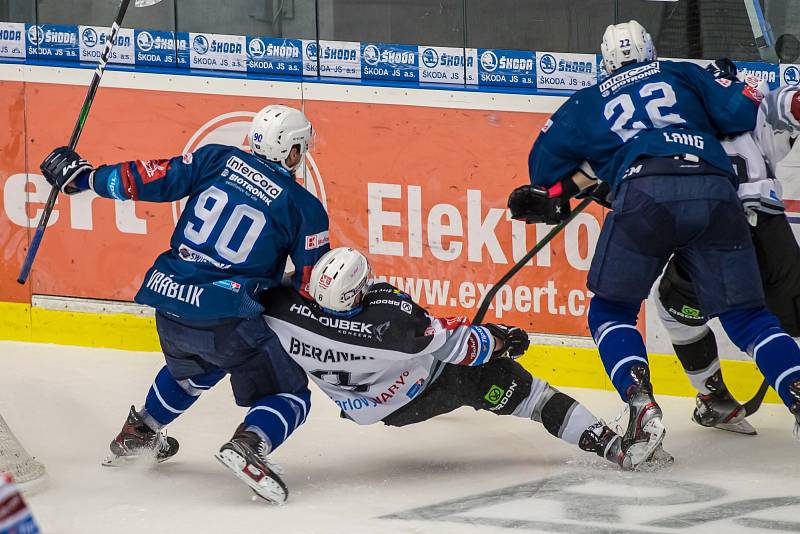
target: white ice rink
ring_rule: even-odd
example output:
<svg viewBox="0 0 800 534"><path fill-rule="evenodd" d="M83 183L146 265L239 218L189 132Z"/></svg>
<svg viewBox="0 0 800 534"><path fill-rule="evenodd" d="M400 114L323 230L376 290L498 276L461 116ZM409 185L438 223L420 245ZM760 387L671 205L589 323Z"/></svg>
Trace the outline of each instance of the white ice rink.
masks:
<svg viewBox="0 0 800 534"><path fill-rule="evenodd" d="M760 435L749 437L700 428L689 421L692 399L659 396L668 430L665 446L678 460L667 472L622 474L595 457L562 444L534 422L465 410L405 429L360 426L338 419L336 407L315 389L310 419L272 458L284 467L291 498L282 508L251 499L251 492L211 456L238 425L244 411L234 405L227 381L221 383L169 428L180 443L179 455L164 464L130 469L102 468L100 464L110 441L120 429L131 403L140 404L153 377L163 362L159 354L0 342L0 411L28 450L46 464L51 481L46 489L28 500L44 531L51 534L347 533L352 534L413 533L417 534L553 532L562 533L716 533L800 532L800 444L791 440L791 419L783 407L767 405L751 419ZM615 415L621 404L611 393L574 389L568 391L603 418Z"/></svg>

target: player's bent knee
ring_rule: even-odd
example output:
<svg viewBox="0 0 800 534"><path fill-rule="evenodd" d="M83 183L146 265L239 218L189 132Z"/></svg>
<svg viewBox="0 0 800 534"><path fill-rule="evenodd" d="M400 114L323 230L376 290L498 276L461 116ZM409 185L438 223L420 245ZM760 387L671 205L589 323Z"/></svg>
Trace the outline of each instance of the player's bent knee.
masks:
<svg viewBox="0 0 800 534"><path fill-rule="evenodd" d="M487 410L498 415L507 415L514 414L520 404L528 398L531 392L531 387L535 379L518 363L512 359L501 358L483 366L484 375L480 381L481 387L477 393L476 403L471 405L476 409Z"/></svg>
<svg viewBox="0 0 800 534"><path fill-rule="evenodd" d="M597 332L604 324L611 323L636 324L639 310L639 305L615 302L595 296L591 300L588 313L588 322L591 333Z"/></svg>
<svg viewBox="0 0 800 534"><path fill-rule="evenodd" d="M748 352L751 348L751 346L762 333L771 328L780 328L779 322L775 316L767 311L764 307L725 312L719 315L720 322L729 338L738 348L744 352Z"/></svg>

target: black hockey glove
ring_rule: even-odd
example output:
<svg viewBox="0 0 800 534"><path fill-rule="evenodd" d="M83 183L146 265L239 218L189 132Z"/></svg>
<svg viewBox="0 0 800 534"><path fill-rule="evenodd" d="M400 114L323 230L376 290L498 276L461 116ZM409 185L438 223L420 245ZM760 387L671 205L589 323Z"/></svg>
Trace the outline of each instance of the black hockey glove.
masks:
<svg viewBox="0 0 800 534"><path fill-rule="evenodd" d="M716 79L726 79L732 81L738 81L738 76L737 78L738 70L736 65L730 58L720 58L709 64L705 69L713 74Z"/></svg>
<svg viewBox="0 0 800 534"><path fill-rule="evenodd" d="M496 339L502 343L492 354L492 358L505 357L515 359L523 355L529 346L530 342L527 333L518 327L513 327L500 324L488 323L484 325Z"/></svg>
<svg viewBox="0 0 800 534"><path fill-rule="evenodd" d="M525 221L527 223L537 223L541 222L552 225L558 224L569 217L571 210L568 197L560 195L560 186L557 190L554 186L549 189L540 186L526 185L517 188L509 195L508 204L513 219Z"/></svg>
<svg viewBox="0 0 800 534"><path fill-rule="evenodd" d="M94 167L74 151L66 147L60 147L53 150L41 163L40 168L45 178L52 186L57 187L63 192L69 195L90 189L89 178L94 171Z"/></svg>

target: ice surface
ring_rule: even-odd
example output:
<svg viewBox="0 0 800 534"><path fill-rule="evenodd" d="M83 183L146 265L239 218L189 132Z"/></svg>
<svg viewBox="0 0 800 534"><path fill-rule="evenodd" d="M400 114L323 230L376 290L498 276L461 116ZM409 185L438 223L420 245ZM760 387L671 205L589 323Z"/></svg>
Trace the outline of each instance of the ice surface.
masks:
<svg viewBox="0 0 800 534"><path fill-rule="evenodd" d="M162 360L159 354L0 342L0 410L28 451L46 463L50 476L50 487L28 499L45 532L53 534L163 533L324 534L564 532L568 533L743 533L800 531L799 444L791 439L791 419L782 406L767 405L751 419L760 435L751 437L700 428L689 421L692 399L660 396L668 431L665 447L677 457L674 468L657 474L622 474L600 460L554 439L538 423L466 409L402 430L380 426L362 427L339 419L336 408L317 390L313 390L313 410L306 425L272 456L286 471L284 478L290 489L290 501L282 508L251 500L251 492L211 456L233 431L245 412L234 405L228 385L222 382L168 429L182 445L177 457L161 465L118 469L100 467L109 442L119 431L131 403L140 404ZM574 389L568 391L602 417L611 418L621 407L617 398L608 392Z"/></svg>

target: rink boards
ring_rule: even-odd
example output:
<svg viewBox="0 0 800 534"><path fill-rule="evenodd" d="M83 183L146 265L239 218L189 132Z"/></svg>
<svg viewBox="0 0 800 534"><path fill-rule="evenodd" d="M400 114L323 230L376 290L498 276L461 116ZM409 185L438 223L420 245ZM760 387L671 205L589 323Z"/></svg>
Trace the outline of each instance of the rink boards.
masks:
<svg viewBox="0 0 800 534"><path fill-rule="evenodd" d="M140 157L159 159L191 151L207 143L245 145L249 120L259 108L275 102L303 108L316 128L315 146L302 174L305 184L326 206L331 215L331 244L353 246L367 251L377 274L403 289L438 315L472 315L489 287L549 229L543 225L528 226L511 220L505 207L508 191L527 182L527 154L537 133L565 97L303 81L296 82L118 71L107 72L79 145L80 153L96 164ZM0 266L0 338L158 351L151 318L133 313L105 313L105 305L94 301L131 301L148 266L165 247L183 206L180 201L170 204L125 203L99 199L91 194L60 198L27 287L14 282L49 188L38 170L38 163L51 148L66 143L91 74L89 69L0 64L0 110L8 127L0 130L0 238L5 256ZM521 325L532 333L548 335L528 358L537 372L559 384L607 388L605 375L587 337L586 315L589 296L584 282L605 212L599 206L584 212L499 293L486 320ZM655 356L654 365L664 392L689 394L689 387L671 356ZM756 389L757 379L750 362L731 362L730 378L746 392ZM641 321L652 351L671 352L656 324ZM730 359L745 358L729 346L722 352ZM50 296L76 299L55 306Z"/></svg>

